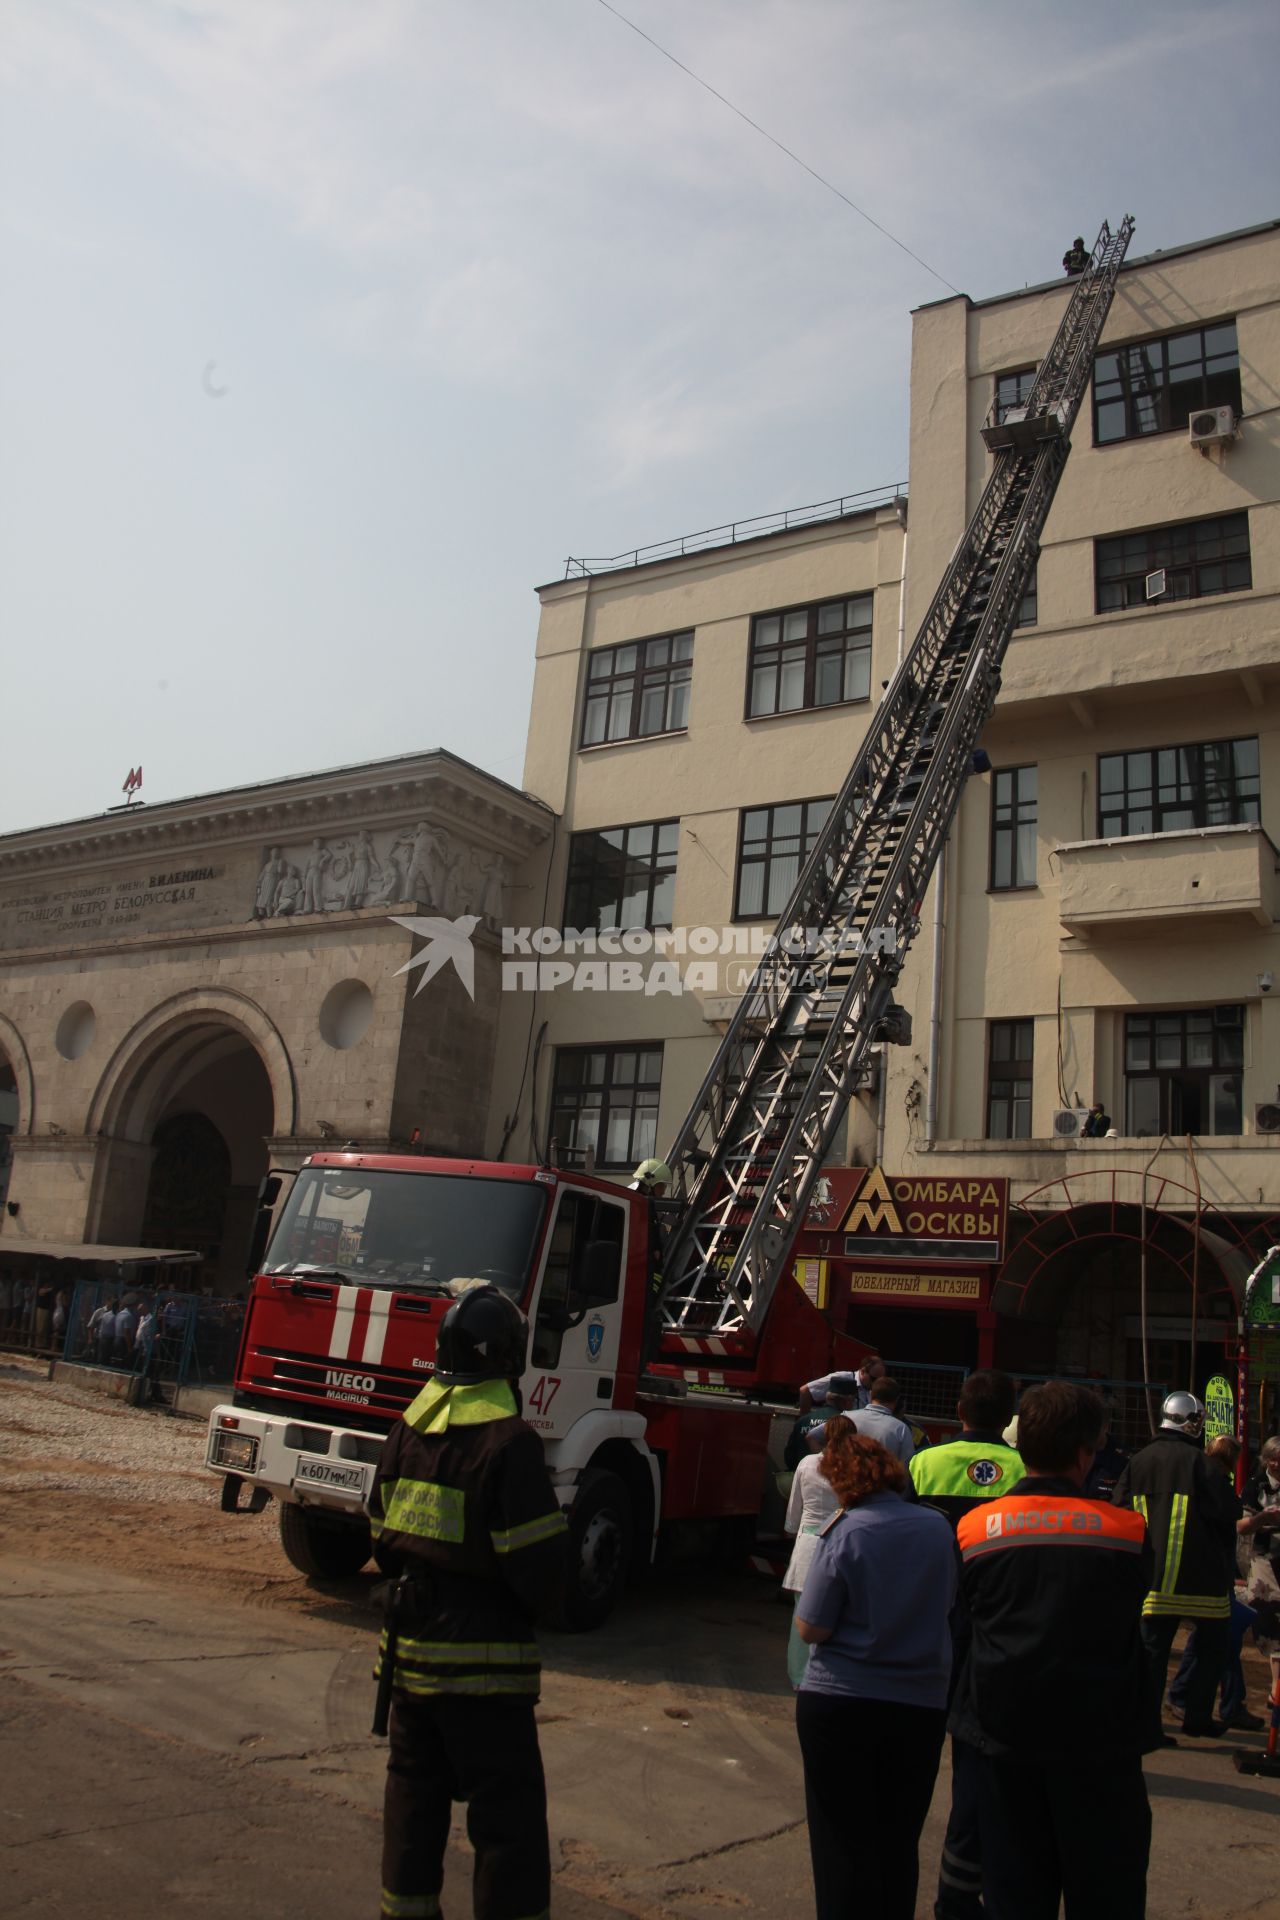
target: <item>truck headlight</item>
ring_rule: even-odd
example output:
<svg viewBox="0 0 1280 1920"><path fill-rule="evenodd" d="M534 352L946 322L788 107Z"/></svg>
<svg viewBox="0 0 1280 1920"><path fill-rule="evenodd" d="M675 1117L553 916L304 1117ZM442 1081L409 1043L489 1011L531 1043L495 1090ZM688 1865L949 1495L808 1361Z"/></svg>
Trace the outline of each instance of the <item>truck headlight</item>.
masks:
<svg viewBox="0 0 1280 1920"><path fill-rule="evenodd" d="M219 1430L214 1434L210 1451L210 1465L242 1473L251 1473L256 1469L259 1447L258 1437Z"/></svg>

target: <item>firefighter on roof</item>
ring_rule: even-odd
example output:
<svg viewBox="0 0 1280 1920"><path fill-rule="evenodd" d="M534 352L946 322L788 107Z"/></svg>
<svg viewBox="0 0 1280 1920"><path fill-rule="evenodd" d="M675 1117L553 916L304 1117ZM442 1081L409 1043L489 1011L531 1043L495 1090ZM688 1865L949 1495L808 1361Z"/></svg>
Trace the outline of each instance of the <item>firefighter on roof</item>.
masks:
<svg viewBox="0 0 1280 1920"><path fill-rule="evenodd" d="M526 1363L528 1324L516 1305L496 1287L480 1285L463 1292L439 1326L435 1374L385 1441L368 1504L380 1565L397 1574L379 1657L379 1718L390 1695L390 1749L385 1797L381 1914L384 1920L430 1920L438 1914L452 1801L466 1801L468 1832L475 1852L474 1909L477 1920L544 1920L549 1911L550 1873L544 1779L534 1716L541 1672L532 1621L556 1598L562 1573L566 1525L547 1474L541 1442L519 1416L518 1385Z"/></svg>

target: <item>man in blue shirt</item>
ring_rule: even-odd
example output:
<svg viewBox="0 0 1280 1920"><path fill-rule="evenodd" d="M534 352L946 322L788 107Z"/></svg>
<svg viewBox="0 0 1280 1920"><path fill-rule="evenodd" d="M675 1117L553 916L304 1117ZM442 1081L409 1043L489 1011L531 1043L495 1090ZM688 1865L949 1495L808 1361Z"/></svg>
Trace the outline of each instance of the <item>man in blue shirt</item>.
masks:
<svg viewBox="0 0 1280 1920"><path fill-rule="evenodd" d="M897 1382L886 1375L876 1380L871 1388L869 1402L865 1408L845 1414L857 1430L876 1440L905 1466L910 1462L916 1450L911 1430L896 1416L895 1409L901 1396L901 1390Z"/></svg>

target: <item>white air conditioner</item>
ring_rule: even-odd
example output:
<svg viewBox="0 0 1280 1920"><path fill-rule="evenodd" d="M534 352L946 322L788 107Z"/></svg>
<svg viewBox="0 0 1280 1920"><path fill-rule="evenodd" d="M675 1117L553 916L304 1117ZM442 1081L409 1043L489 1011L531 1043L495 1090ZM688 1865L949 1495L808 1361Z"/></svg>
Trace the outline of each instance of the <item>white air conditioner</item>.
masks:
<svg viewBox="0 0 1280 1920"><path fill-rule="evenodd" d="M1264 1103L1255 1107L1255 1128L1258 1133L1273 1133L1280 1132L1280 1104Z"/></svg>
<svg viewBox="0 0 1280 1920"><path fill-rule="evenodd" d="M1057 1139L1080 1138L1084 1122L1087 1117L1087 1109L1056 1109L1053 1115L1053 1137Z"/></svg>
<svg viewBox="0 0 1280 1920"><path fill-rule="evenodd" d="M1192 446L1204 448L1234 439L1236 430L1236 416L1230 404L1191 412L1188 423L1189 442Z"/></svg>

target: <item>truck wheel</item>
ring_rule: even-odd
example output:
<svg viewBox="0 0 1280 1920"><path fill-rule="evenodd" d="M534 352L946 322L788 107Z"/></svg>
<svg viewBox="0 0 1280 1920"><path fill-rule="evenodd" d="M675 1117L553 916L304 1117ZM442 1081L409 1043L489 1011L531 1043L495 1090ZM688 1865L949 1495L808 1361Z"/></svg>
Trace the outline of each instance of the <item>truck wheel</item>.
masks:
<svg viewBox="0 0 1280 1920"><path fill-rule="evenodd" d="M632 1555L633 1517L629 1492L621 1479L605 1469L590 1469L583 1477L568 1516L569 1546L565 1583L557 1611L557 1624L571 1632L595 1629L608 1617L623 1592Z"/></svg>
<svg viewBox="0 0 1280 1920"><path fill-rule="evenodd" d="M349 1519L314 1510L295 1502L282 1502L280 1506L280 1533L282 1546L289 1561L303 1574L322 1579L340 1579L358 1573L368 1561L371 1551L371 1536L368 1521L361 1519Z"/></svg>

